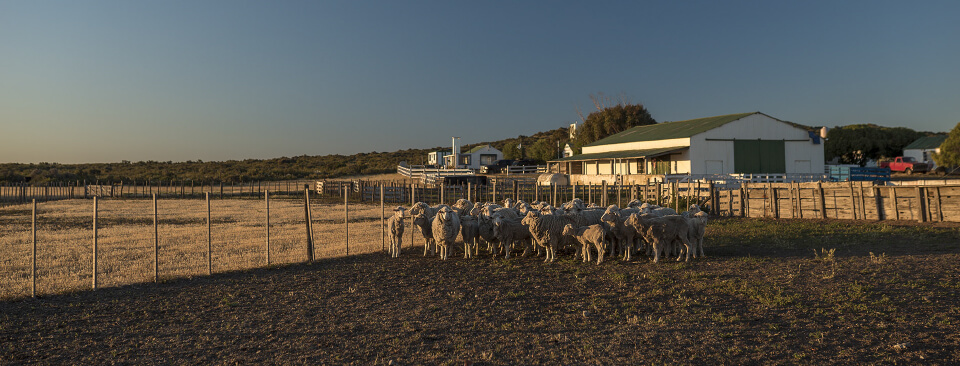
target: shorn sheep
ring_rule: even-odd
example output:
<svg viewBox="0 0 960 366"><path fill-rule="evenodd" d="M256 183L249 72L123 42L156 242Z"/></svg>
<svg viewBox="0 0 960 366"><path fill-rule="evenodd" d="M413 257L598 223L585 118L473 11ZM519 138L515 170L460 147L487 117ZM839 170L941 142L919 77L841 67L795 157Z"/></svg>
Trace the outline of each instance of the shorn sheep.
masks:
<svg viewBox="0 0 960 366"><path fill-rule="evenodd" d="M440 259L444 260L448 259L449 253L449 249L455 242L457 237L460 232L460 224L458 214L449 207L442 207L432 222L432 231L434 239L440 253Z"/></svg>
<svg viewBox="0 0 960 366"><path fill-rule="evenodd" d="M387 225L390 238L389 254L394 258L399 257L402 246L402 237L404 230L404 209L401 205L394 209L394 214L387 219Z"/></svg>
<svg viewBox="0 0 960 366"><path fill-rule="evenodd" d="M597 265L602 263L607 246L606 230L602 226L598 224L576 228L571 224L566 224L561 234L567 236L571 236L581 243L582 249L583 262L587 262L592 261L590 247L593 246L597 249Z"/></svg>

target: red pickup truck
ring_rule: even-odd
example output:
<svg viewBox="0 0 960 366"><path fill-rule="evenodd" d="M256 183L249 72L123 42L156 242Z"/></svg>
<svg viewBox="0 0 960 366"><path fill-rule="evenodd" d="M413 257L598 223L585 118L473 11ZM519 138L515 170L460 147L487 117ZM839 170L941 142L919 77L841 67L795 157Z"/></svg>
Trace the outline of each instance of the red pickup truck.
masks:
<svg viewBox="0 0 960 366"><path fill-rule="evenodd" d="M892 162L881 162L879 166L882 167L888 167L891 171L898 172L903 172L909 174L914 172L921 173L925 173L930 169L929 164L917 161L911 157L896 157Z"/></svg>

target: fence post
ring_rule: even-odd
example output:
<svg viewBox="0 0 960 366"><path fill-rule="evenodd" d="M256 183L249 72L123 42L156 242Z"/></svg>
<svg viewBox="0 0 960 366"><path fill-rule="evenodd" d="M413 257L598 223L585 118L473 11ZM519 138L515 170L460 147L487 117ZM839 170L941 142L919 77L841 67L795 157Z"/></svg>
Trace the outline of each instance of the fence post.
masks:
<svg viewBox="0 0 960 366"><path fill-rule="evenodd" d="M896 193L896 186L891 186L889 190L890 190L891 199L893 203L894 216L894 220L899 221L900 219L899 209L898 204L898 199Z"/></svg>
<svg viewBox="0 0 960 366"><path fill-rule="evenodd" d="M154 283L158 282L159 274L159 247L158 224L158 205L157 198L156 194L152 195L153 207L154 241Z"/></svg>
<svg viewBox="0 0 960 366"><path fill-rule="evenodd" d="M925 197L925 190L918 185L916 188L916 193L918 201L918 205L917 209L919 212L918 218L918 222L923 222L927 221L927 217Z"/></svg>
<svg viewBox="0 0 960 366"><path fill-rule="evenodd" d="M211 207L209 195L206 195L207 217L207 248L208 270L208 275L212 275L212 232L211 211Z"/></svg>
<svg viewBox="0 0 960 366"><path fill-rule="evenodd" d="M556 191L556 187L557 187L556 183L551 183L551 187L552 205L555 209L557 206L556 197L557 199Z"/></svg>
<svg viewBox="0 0 960 366"><path fill-rule="evenodd" d="M940 187L939 186L934 188L934 199L935 197L937 203L937 207L936 211L937 221L943 222L944 221L943 214L942 203L940 191Z"/></svg>
<svg viewBox="0 0 960 366"><path fill-rule="evenodd" d="M36 290L37 257L37 231L36 227L37 215L37 204L35 198L32 202L32 218L31 222L32 240L31 283L31 297L36 297Z"/></svg>
<svg viewBox="0 0 960 366"><path fill-rule="evenodd" d="M94 195L93 200L93 244L92 277L92 289L97 289L97 267L98 245L98 230L97 226L98 212L98 197Z"/></svg>
<svg viewBox="0 0 960 366"><path fill-rule="evenodd" d="M304 207L305 220L305 224L307 243L307 257L308 262L313 262L314 258L313 251L314 253L314 247L313 243L311 222L309 193L309 187L304 189L305 194Z"/></svg>
<svg viewBox="0 0 960 366"><path fill-rule="evenodd" d="M264 191L265 203L265 207L266 245L266 260L267 266L271 266L270 245L270 211L269 190Z"/></svg>
<svg viewBox="0 0 960 366"><path fill-rule="evenodd" d="M344 196L344 221L345 239L346 255L349 255L349 227L348 220L349 216L348 209L348 197L349 195L347 190Z"/></svg>
<svg viewBox="0 0 960 366"><path fill-rule="evenodd" d="M746 205L748 204L749 200L746 196L749 193L746 187L746 183L741 182L740 187L740 200L739 204L740 208L740 217L749 217L747 212L748 210Z"/></svg>
<svg viewBox="0 0 960 366"><path fill-rule="evenodd" d="M825 204L825 199L824 190L822 186L822 182L817 182L817 195L819 199L819 208L821 219L827 219Z"/></svg>
<svg viewBox="0 0 960 366"><path fill-rule="evenodd" d="M413 215L410 215L410 220L411 220L410 224L411 230L409 230L410 232L410 237L409 244L410 242L410 247L413 248L414 234L413 225L414 227L414 219ZM411 190L411 208L416 203L415 198L416 191L414 182L410 184Z"/></svg>
<svg viewBox="0 0 960 366"><path fill-rule="evenodd" d="M472 197L472 188L473 190L472 184L471 182L467 182L467 200L473 202Z"/></svg>
<svg viewBox="0 0 960 366"><path fill-rule="evenodd" d="M384 201L385 187L381 181L380 186L380 194L381 216L381 246L382 244L381 252L385 251L385 206Z"/></svg>
<svg viewBox="0 0 960 366"><path fill-rule="evenodd" d="M872 188L874 197L874 204L876 208L877 212L877 220L880 221L884 219L885 214L881 198L881 194L880 189L877 185Z"/></svg>

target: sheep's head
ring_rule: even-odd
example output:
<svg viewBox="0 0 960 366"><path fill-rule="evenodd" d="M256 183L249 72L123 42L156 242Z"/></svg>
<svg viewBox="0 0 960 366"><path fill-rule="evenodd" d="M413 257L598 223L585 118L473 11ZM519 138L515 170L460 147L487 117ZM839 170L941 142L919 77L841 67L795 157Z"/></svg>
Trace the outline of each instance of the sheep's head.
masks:
<svg viewBox="0 0 960 366"><path fill-rule="evenodd" d="M429 206L426 203L422 202L417 202L411 206L410 213L412 215L416 215L420 214L425 213L429 210Z"/></svg>
<svg viewBox="0 0 960 366"><path fill-rule="evenodd" d="M608 211L604 213L601 217L601 221L608 222L608 223L615 222L619 220L619 213L616 211L610 211L608 208Z"/></svg>
<svg viewBox="0 0 960 366"><path fill-rule="evenodd" d="M535 222L536 218L538 217L533 210L532 212L528 212L526 216L521 220L521 223L528 226Z"/></svg>
<svg viewBox="0 0 960 366"><path fill-rule="evenodd" d="M425 213L418 213L420 214L413 215L414 219L413 222L415 225L422 226L427 223L428 219Z"/></svg>
<svg viewBox="0 0 960 366"><path fill-rule="evenodd" d="M696 212L701 211L698 205L696 204L691 204L688 210L692 212Z"/></svg>
<svg viewBox="0 0 960 366"><path fill-rule="evenodd" d="M574 230L575 230L572 224L566 224L563 229L562 234L564 236L569 236L574 234Z"/></svg>
<svg viewBox="0 0 960 366"><path fill-rule="evenodd" d="M502 220L500 217L496 217L492 219L493 236L496 237L500 237L502 233Z"/></svg>
<svg viewBox="0 0 960 366"><path fill-rule="evenodd" d="M403 217L405 208L401 206L397 206L394 210L394 215L397 216Z"/></svg>

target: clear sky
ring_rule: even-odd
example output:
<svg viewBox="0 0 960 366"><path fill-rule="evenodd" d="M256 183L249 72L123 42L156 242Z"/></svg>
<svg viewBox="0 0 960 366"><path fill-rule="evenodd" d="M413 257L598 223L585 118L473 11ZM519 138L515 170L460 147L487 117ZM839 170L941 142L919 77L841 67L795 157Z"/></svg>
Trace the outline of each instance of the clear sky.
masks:
<svg viewBox="0 0 960 366"><path fill-rule="evenodd" d="M643 103L657 121L671 121L758 110L777 118L813 126L870 123L929 131L949 131L960 119L960 1L942 1L258 1L223 0L101 1L0 0L0 162L84 162L221 160L384 151L449 145L450 136L461 136L463 144L500 139L562 127L578 120L576 111L591 112L590 94L625 95L630 102Z"/></svg>

